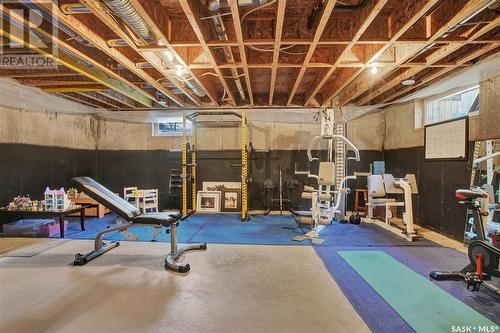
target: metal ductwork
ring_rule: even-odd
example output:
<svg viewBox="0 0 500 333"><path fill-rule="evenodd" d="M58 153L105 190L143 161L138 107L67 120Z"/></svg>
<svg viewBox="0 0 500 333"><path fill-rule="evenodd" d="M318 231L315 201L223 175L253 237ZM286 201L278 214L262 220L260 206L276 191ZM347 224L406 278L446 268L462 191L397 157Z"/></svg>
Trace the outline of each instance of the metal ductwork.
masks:
<svg viewBox="0 0 500 333"><path fill-rule="evenodd" d="M210 9L214 8L218 10L209 12L212 16L215 27L216 34L218 39L222 41L227 41L228 39L227 34L223 20L218 11L221 6L220 0L211 0L208 6ZM231 76L235 83L240 96L243 100L247 99L241 82L240 76L236 68L232 67L234 68L230 68ZM222 47L224 55L226 59L230 64L235 62L233 54L231 48L227 46Z"/></svg>
<svg viewBox="0 0 500 333"><path fill-rule="evenodd" d="M129 0L104 0L107 6L117 15L131 28L143 39L148 42L152 42L158 39L154 34L151 29L139 13L133 6Z"/></svg>
<svg viewBox="0 0 500 333"><path fill-rule="evenodd" d="M118 16L138 35L145 41L149 43L157 42L158 45L168 45L167 41L161 40L148 25L144 19L130 1L131 0L104 0L105 3L111 11ZM183 71L182 75L178 75L180 81L192 91L197 97L203 97L207 95L204 89L193 76L185 71ZM160 57L164 66L170 69L175 68L179 66L183 67L170 51L159 51L154 53L159 57Z"/></svg>

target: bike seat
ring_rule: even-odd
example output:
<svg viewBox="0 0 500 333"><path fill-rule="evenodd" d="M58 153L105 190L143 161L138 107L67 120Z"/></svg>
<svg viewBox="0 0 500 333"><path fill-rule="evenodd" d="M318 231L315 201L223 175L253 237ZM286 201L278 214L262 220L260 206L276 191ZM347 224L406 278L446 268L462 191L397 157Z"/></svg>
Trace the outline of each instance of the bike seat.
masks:
<svg viewBox="0 0 500 333"><path fill-rule="evenodd" d="M458 189L455 193L457 198L463 200L467 200L479 198L486 198L488 197L488 193L484 191L477 189L478 190L462 189Z"/></svg>

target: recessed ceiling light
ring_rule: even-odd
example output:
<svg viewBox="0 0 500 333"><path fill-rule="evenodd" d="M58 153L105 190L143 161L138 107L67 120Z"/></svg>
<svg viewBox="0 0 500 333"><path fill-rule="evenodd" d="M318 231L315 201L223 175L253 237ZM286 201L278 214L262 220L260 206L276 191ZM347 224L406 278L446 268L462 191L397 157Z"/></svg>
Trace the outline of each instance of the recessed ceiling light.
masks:
<svg viewBox="0 0 500 333"><path fill-rule="evenodd" d="M408 86L411 85L415 84L416 81L413 79L410 79L402 81L402 85Z"/></svg>
<svg viewBox="0 0 500 333"><path fill-rule="evenodd" d="M372 75L373 74L376 74L378 72L378 68L376 66L372 66L370 71Z"/></svg>

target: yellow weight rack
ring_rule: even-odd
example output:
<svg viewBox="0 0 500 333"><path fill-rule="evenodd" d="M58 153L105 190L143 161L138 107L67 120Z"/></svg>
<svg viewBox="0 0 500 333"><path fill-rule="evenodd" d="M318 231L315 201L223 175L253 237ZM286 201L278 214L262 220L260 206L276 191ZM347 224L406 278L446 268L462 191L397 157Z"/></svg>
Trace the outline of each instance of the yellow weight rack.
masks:
<svg viewBox="0 0 500 333"><path fill-rule="evenodd" d="M241 158L242 162L241 171L241 194L242 202L241 219L245 222L247 218L248 206L248 187L247 189L248 181L248 158L247 154L248 150L248 138L246 116L246 112L242 110L241 117L241 153Z"/></svg>
<svg viewBox="0 0 500 333"><path fill-rule="evenodd" d="M186 124L187 120L185 114L183 114L183 122L182 145L182 156L181 160L182 166L181 164L182 170L182 217L184 218L188 215L187 198L187 131Z"/></svg>
<svg viewBox="0 0 500 333"><path fill-rule="evenodd" d="M242 204L241 217L243 221L246 221L248 209L248 129L246 115L244 111L239 114L235 112L215 111L209 112L196 112L188 116L183 115L182 152L182 215L184 219L196 210L197 198L197 188L196 184L197 178L197 163L196 144L197 140L196 135L196 128L194 119L198 116L219 116L230 115L235 116L241 119L241 196ZM191 146L191 163L188 163L188 144L187 121L192 121ZM190 179L191 183L191 211L188 206L188 173L187 175L188 166L191 166L191 175Z"/></svg>

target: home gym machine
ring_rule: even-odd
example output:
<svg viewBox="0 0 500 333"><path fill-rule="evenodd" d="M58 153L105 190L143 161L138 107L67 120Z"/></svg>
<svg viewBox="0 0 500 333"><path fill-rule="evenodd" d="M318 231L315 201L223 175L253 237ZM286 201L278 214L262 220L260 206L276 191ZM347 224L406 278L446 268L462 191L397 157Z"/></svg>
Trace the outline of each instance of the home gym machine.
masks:
<svg viewBox="0 0 500 333"><path fill-rule="evenodd" d="M306 239L311 239L316 242L325 226L331 224L337 214L342 219L345 213L344 200L344 194L348 193L348 189L344 188L347 180L357 178L354 176L346 176L345 171L346 159L351 159L360 160L358 149L344 136L345 123L335 124L333 110L329 109L324 109L319 112L318 117L321 117L321 135L313 137L308 147L307 154L309 162L319 161L319 157L313 157L312 152L317 146L319 142L327 142L327 160L319 162L318 174L311 173L311 170L303 171L298 171L295 167L295 174L301 174L306 175L317 182L317 188L310 186L305 186L302 194L302 198L311 201L311 210L309 214L297 213L299 220L299 224L306 224L311 226L311 230L303 235L294 237L294 241L302 241ZM346 145L355 152L355 157L348 157L346 154Z"/></svg>
<svg viewBox="0 0 500 333"><path fill-rule="evenodd" d="M409 241L411 241L420 236L415 232L413 220L412 194L418 194L416 178L414 174L408 174L401 178L395 178L390 173L382 175L368 175L367 181L368 193L368 200L367 204L368 212L366 222L371 222ZM403 226L399 227L392 223L393 217L391 208L400 206L403 210ZM385 210L385 215L384 222L374 217L374 207L383 207ZM388 198L385 194L403 194L405 201L398 201L394 198Z"/></svg>
<svg viewBox="0 0 500 333"><path fill-rule="evenodd" d="M491 276L500 277L499 265L500 251L498 247L491 244L486 240L485 227L482 217L488 214L481 209L481 204L476 200L480 198L487 199L489 194L485 191L480 189L467 190L469 189L460 189L456 191L456 197L461 200L460 203L465 204L472 213L474 221L474 226L477 236L469 243L468 250L468 255L470 263L461 270L456 272L450 271L446 272L440 271L432 271L429 276L436 280L465 280L468 289L472 291L479 291L480 286L483 285L500 296L500 290L492 285L482 282L491 279Z"/></svg>
<svg viewBox="0 0 500 333"><path fill-rule="evenodd" d="M212 111L208 112L199 111L189 115L183 114L182 152L182 171L181 175L182 179L182 207L181 211L183 220L196 211L197 199L197 180L196 173L197 169L196 132L196 124L207 123L203 120L195 119L200 116L206 117L211 116L216 116L220 117L229 116L233 116L239 118L241 125L241 164L234 165L241 168L241 217L242 221L247 221L248 203L248 131L246 115L246 111L241 111L240 113L228 111ZM192 133L189 141L187 130L187 122L192 121ZM191 210L188 205L188 184L191 188ZM189 156L188 148L190 148L191 159L189 164L188 161ZM191 167L191 173L188 175L188 167ZM224 122L224 120L219 120L218 123Z"/></svg>

